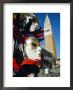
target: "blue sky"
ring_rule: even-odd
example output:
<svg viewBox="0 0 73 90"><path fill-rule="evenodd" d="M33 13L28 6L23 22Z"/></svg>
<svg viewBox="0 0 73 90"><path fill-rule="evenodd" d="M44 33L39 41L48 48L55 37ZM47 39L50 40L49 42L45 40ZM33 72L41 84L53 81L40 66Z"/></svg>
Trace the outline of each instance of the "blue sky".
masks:
<svg viewBox="0 0 73 90"><path fill-rule="evenodd" d="M53 30L55 44L57 57L60 57L60 13L47 13L52 25L52 32ZM35 13L36 16L39 21L39 26L43 26L42 27L44 26L44 22L46 17L46 13Z"/></svg>

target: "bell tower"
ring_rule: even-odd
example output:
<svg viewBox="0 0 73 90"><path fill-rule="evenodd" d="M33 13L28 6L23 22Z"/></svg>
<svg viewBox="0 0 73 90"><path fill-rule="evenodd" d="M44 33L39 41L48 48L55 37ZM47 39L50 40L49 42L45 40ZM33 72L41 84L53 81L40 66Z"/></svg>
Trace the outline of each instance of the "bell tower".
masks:
<svg viewBox="0 0 73 90"><path fill-rule="evenodd" d="M46 16L44 24L44 35L45 45L45 49L49 52L53 54L53 63L56 64L56 52L54 40L52 29L52 26L49 18L47 14L46 15Z"/></svg>

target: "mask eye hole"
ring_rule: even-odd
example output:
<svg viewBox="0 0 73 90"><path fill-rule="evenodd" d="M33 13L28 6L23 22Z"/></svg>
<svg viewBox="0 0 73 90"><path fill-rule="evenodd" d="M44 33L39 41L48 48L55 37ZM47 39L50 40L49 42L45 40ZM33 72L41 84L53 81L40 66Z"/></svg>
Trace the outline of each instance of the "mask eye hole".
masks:
<svg viewBox="0 0 73 90"><path fill-rule="evenodd" d="M38 46L34 43L32 43L32 46L34 47Z"/></svg>

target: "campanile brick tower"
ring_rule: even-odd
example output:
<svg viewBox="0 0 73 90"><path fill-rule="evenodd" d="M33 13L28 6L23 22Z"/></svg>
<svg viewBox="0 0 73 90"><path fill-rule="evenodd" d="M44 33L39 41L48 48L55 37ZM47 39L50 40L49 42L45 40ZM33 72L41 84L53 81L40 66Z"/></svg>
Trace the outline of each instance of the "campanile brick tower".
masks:
<svg viewBox="0 0 73 90"><path fill-rule="evenodd" d="M45 44L45 48L47 51L52 53L53 55L53 64L56 64L56 52L54 40L52 29L52 26L49 18L47 14L46 15L46 16L44 24L44 34Z"/></svg>

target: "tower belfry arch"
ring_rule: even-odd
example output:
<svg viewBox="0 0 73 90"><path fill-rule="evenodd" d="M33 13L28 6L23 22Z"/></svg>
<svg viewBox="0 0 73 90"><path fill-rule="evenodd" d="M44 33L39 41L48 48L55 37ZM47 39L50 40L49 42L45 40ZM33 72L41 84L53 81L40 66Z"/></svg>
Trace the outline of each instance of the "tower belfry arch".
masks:
<svg viewBox="0 0 73 90"><path fill-rule="evenodd" d="M48 52L52 53L53 57L53 63L56 64L56 51L55 47L54 38L52 30L52 25L49 18L47 14L46 15L46 16L44 24L44 36L45 44L45 48Z"/></svg>

